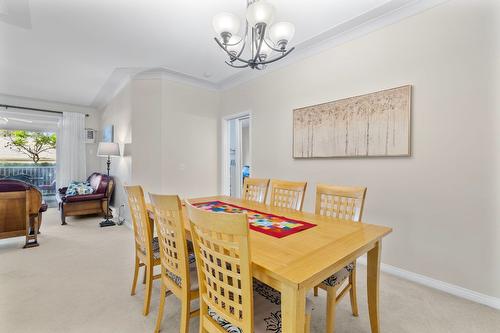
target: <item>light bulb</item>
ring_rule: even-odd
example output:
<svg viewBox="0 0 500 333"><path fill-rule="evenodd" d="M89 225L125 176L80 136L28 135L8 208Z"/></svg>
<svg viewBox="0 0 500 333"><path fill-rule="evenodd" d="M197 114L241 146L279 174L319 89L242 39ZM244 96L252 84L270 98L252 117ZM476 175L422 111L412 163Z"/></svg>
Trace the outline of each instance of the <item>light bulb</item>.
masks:
<svg viewBox="0 0 500 333"><path fill-rule="evenodd" d="M269 31L269 36L272 42L281 49L285 49L288 42L293 38L295 31L294 25L288 22L279 22L272 25Z"/></svg>
<svg viewBox="0 0 500 333"><path fill-rule="evenodd" d="M230 13L223 12L216 15L213 19L213 26L216 33L222 36L227 34L234 35L238 33L240 28L240 22L239 18L235 15Z"/></svg>
<svg viewBox="0 0 500 333"><path fill-rule="evenodd" d="M253 3L247 8L247 12L246 17L248 22L251 27L255 27L258 24L263 24L269 25L273 22L274 14L275 10L273 6L264 0L260 0Z"/></svg>

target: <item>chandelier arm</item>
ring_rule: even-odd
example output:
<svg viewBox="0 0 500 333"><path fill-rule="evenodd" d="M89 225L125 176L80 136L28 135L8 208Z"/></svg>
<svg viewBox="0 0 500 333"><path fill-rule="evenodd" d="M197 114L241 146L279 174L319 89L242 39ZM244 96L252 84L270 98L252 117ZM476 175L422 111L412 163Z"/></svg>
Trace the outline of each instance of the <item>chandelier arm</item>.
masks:
<svg viewBox="0 0 500 333"><path fill-rule="evenodd" d="M277 49L272 46L264 39L265 44L272 50L276 52L280 52L280 53L284 51L280 49Z"/></svg>
<svg viewBox="0 0 500 333"><path fill-rule="evenodd" d="M274 62L283 58L286 56L296 48L294 47L293 47L286 52L282 54L282 55L268 61L260 62L257 64L265 65Z"/></svg>
<svg viewBox="0 0 500 333"><path fill-rule="evenodd" d="M231 59L240 61L247 64L250 64L250 61L245 60L230 54L227 50L222 44L215 36L214 39L217 43L227 54L230 58Z"/></svg>
<svg viewBox="0 0 500 333"><path fill-rule="evenodd" d="M259 60L260 58L260 52L262 45L263 41L265 38L266 25L263 25L260 34L260 40L258 44L258 49L257 47L256 53L253 59L253 62L256 62L258 58Z"/></svg>
<svg viewBox="0 0 500 333"><path fill-rule="evenodd" d="M248 22L246 22L246 26L245 35L243 40L243 44L242 47L236 57L237 58L239 58L243 52L246 46L248 31ZM231 61L232 62L235 60Z"/></svg>
<svg viewBox="0 0 500 333"><path fill-rule="evenodd" d="M233 65L232 62L229 62L225 61L226 64L234 68L244 68L249 67L249 64L241 65Z"/></svg>

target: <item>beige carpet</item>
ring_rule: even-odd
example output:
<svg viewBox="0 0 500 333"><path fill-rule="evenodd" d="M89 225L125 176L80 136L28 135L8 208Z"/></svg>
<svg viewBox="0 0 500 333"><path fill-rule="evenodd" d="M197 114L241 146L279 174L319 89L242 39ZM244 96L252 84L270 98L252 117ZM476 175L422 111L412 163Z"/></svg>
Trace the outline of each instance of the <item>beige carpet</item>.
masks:
<svg viewBox="0 0 500 333"><path fill-rule="evenodd" d="M153 291L152 310L148 317L142 316L143 286L139 284L137 296L130 296L133 262L133 243L131 231L125 226L105 228L98 228L98 218L68 218L68 225L61 227L56 210L52 209L46 215L39 240L40 248L22 249L23 238L0 240L0 332L16 333L21 332L118 332L153 332L159 299L159 289L157 280ZM381 332L500 332L500 311L458 298L387 275L381 275ZM365 272L364 267L360 265L358 277L360 314L358 319L350 314L348 297L343 300L337 311L336 332L370 332L366 305ZM171 295L167 300L163 329L164 332L178 332L179 302ZM320 292L320 296L314 298L315 304L312 321L312 332L325 332L325 294ZM198 332L197 319L191 319L191 332Z"/></svg>

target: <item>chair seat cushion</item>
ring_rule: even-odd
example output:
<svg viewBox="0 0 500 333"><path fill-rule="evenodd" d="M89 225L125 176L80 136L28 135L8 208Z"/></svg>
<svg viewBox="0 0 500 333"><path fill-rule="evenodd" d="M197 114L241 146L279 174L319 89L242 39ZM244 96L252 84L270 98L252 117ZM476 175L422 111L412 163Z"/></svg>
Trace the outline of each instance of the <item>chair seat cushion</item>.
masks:
<svg viewBox="0 0 500 333"><path fill-rule="evenodd" d="M269 286L255 279L253 281L254 313L254 332L271 332L276 333L281 332L282 327L281 314L281 296L280 292ZM209 308L208 313L215 321L229 333L243 333L241 329L235 326L217 314L216 312ZM313 302L308 298L306 298L306 313L310 315L313 309Z"/></svg>
<svg viewBox="0 0 500 333"><path fill-rule="evenodd" d="M322 284L331 287L341 284L350 274L353 271L355 263L353 262L343 268L339 271L334 274L323 281Z"/></svg>
<svg viewBox="0 0 500 333"><path fill-rule="evenodd" d="M159 259L160 257L160 253L159 242L158 237L154 237L152 241L152 245L153 257L155 259Z"/></svg>
<svg viewBox="0 0 500 333"><path fill-rule="evenodd" d="M189 254L189 259L190 269L189 274L190 272L190 290L194 291L198 289L199 284L198 283L198 278L195 260L194 254ZM181 287L182 283L182 278L179 276L167 270L166 274L172 281L180 287Z"/></svg>

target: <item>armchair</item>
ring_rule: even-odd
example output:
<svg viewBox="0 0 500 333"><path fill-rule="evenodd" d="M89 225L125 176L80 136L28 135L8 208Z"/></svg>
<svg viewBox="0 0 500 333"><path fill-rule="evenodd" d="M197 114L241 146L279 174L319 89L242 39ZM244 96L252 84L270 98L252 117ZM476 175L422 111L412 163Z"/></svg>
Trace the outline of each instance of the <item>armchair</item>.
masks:
<svg viewBox="0 0 500 333"><path fill-rule="evenodd" d="M57 201L58 201L62 225L66 225L66 216L78 216L96 214L109 215L109 208L107 202L107 198L112 196L114 185L113 177L98 173L92 173L87 180L95 191L91 194L77 195L70 196L66 195L67 187L60 188L57 192L56 197Z"/></svg>

